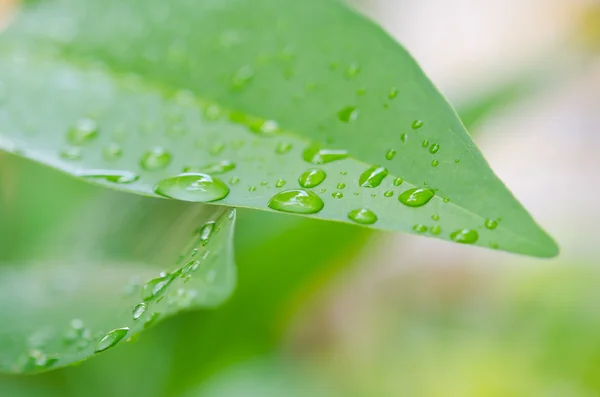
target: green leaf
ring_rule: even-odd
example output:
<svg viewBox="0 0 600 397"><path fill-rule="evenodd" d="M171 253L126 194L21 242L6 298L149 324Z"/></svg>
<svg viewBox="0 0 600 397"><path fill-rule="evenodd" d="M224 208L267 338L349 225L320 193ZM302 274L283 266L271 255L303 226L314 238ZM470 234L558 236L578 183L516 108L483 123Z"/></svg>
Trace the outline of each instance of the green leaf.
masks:
<svg viewBox="0 0 600 397"><path fill-rule="evenodd" d="M231 246L235 210L144 198L96 188L92 199L87 198L71 201L74 211L62 221L42 243L32 244L29 248L29 261L0 264L0 372L27 373L43 371L76 363L136 337L139 332L179 312L204 307L213 307L223 302L232 293L236 277Z"/></svg>
<svg viewBox="0 0 600 397"><path fill-rule="evenodd" d="M26 6L0 43L0 73L6 98L0 111L0 146L96 183L150 196L161 195L188 201L214 201L220 204L299 213L316 218L355 223L386 230L401 231L543 257L556 256L558 248L493 173L454 112L404 49L375 25L334 0L264 0L194 1L104 0L101 6L93 1L53 0ZM429 201L415 198L408 207L398 200L417 188L434 193ZM326 179L320 184L297 182L310 169L324 170ZM196 173L195 177L176 177L184 171Z"/></svg>

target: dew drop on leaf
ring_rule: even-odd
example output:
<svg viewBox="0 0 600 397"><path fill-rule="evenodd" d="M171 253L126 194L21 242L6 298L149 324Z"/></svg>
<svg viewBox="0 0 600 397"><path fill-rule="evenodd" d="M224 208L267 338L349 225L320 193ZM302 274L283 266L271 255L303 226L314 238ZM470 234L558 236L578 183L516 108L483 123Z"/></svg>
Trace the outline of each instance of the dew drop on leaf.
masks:
<svg viewBox="0 0 600 397"><path fill-rule="evenodd" d="M93 119L84 118L77 121L75 125L71 128L69 130L67 134L67 139L70 144L78 146L85 144L97 137L98 133L98 125Z"/></svg>
<svg viewBox="0 0 600 397"><path fill-rule="evenodd" d="M278 179L275 184L276 187L279 188L280 188L286 185L286 181L282 179Z"/></svg>
<svg viewBox="0 0 600 397"><path fill-rule="evenodd" d="M349 219L359 224L368 225L374 224L378 219L375 213L368 209L362 208L360 209L353 210L348 213L348 219Z"/></svg>
<svg viewBox="0 0 600 397"><path fill-rule="evenodd" d="M431 217L431 219L435 221L439 221L440 217L438 214L433 214Z"/></svg>
<svg viewBox="0 0 600 397"><path fill-rule="evenodd" d="M388 170L386 168L377 166L373 166L367 170L360 176L359 181L359 186L367 188L375 188L379 186L388 174Z"/></svg>
<svg viewBox="0 0 600 397"><path fill-rule="evenodd" d="M348 152L344 150L326 149L321 149L315 146L311 146L306 149L303 153L303 158L304 160L313 164L324 164L329 163L335 161L342 160L348 157Z"/></svg>
<svg viewBox="0 0 600 397"><path fill-rule="evenodd" d="M126 337L129 331L129 327L124 327L122 328L114 329L101 338L96 347L95 350L96 353L101 352L113 347L118 343L124 338Z"/></svg>
<svg viewBox="0 0 600 397"><path fill-rule="evenodd" d="M346 184L342 182L339 182L337 185L337 189L341 190L345 188L346 186Z"/></svg>
<svg viewBox="0 0 600 397"><path fill-rule="evenodd" d="M70 147L72 148L66 148L61 150L59 154L61 158L65 159L66 160L72 160L70 161L80 160L83 156L81 149L74 147Z"/></svg>
<svg viewBox="0 0 600 397"><path fill-rule="evenodd" d="M440 226L439 225L435 225L430 227L430 233L434 235L438 235L441 234L442 230Z"/></svg>
<svg viewBox="0 0 600 397"><path fill-rule="evenodd" d="M420 224L418 224L413 226L413 230L418 233L424 233L428 231L428 227L424 225Z"/></svg>
<svg viewBox="0 0 600 397"><path fill-rule="evenodd" d="M275 210L284 212L302 214L313 214L321 211L324 206L322 199L317 195L314 192L300 189L293 190L289 190L281 192L277 194L269 200L268 207Z"/></svg>
<svg viewBox="0 0 600 397"><path fill-rule="evenodd" d="M239 184L240 178L235 176L229 179L229 183L233 185L237 184L238 182Z"/></svg>
<svg viewBox="0 0 600 397"><path fill-rule="evenodd" d="M159 298L172 282L174 280L174 276L172 274L168 274L152 279L148 280L144 285L142 291L142 300L147 301L153 300Z"/></svg>
<svg viewBox="0 0 600 397"><path fill-rule="evenodd" d="M427 140L423 140L422 143L422 147L426 148L427 147L429 146L430 142Z"/></svg>
<svg viewBox="0 0 600 397"><path fill-rule="evenodd" d="M399 92L399 90L397 88L393 87L389 89L388 96L389 99L393 99L396 98Z"/></svg>
<svg viewBox="0 0 600 397"><path fill-rule="evenodd" d="M425 188L414 188L406 191L399 195L399 201L403 204L410 207L419 207L423 206L429 202L433 198L435 194L433 189Z"/></svg>
<svg viewBox="0 0 600 397"><path fill-rule="evenodd" d="M103 158L107 161L114 161L118 159L122 156L123 152L122 148L118 143L112 142L107 145L103 150Z"/></svg>
<svg viewBox="0 0 600 397"><path fill-rule="evenodd" d="M113 183L120 184L127 184L135 182L139 179L139 175L129 171L109 170L90 170L92 171L87 171L77 174L79 176L91 180L102 180Z"/></svg>
<svg viewBox="0 0 600 397"><path fill-rule="evenodd" d="M485 221L485 227L490 230L493 230L497 228L498 224L498 222L494 220L488 219L486 220Z"/></svg>
<svg viewBox="0 0 600 397"><path fill-rule="evenodd" d="M308 188L313 188L321 184L326 178L326 173L321 169L309 169L300 175L298 182L301 187Z"/></svg>
<svg viewBox="0 0 600 397"><path fill-rule="evenodd" d="M431 145L430 149L429 150L431 154L434 154L438 152L440 148L440 145L436 143L436 144Z"/></svg>
<svg viewBox="0 0 600 397"><path fill-rule="evenodd" d="M292 145L288 143L284 142L280 142L276 147L275 152L278 154L285 154L289 152L292 148Z"/></svg>
<svg viewBox="0 0 600 397"><path fill-rule="evenodd" d="M359 112L354 106L349 106L345 108L344 108L338 112L338 117L340 121L347 123L355 121L358 118Z"/></svg>
<svg viewBox="0 0 600 397"><path fill-rule="evenodd" d="M434 167L435 167L439 166L439 162L438 160L434 160L431 162L431 166Z"/></svg>
<svg viewBox="0 0 600 397"><path fill-rule="evenodd" d="M38 371L47 369L53 366L58 362L59 358L56 356L49 356L37 349L32 350L28 351L25 357L19 366L22 372L27 372Z"/></svg>
<svg viewBox="0 0 600 397"><path fill-rule="evenodd" d="M201 240L203 245L206 245L215 229L216 225L214 221L212 221L205 223L200 229L198 234L199 234Z"/></svg>
<svg viewBox="0 0 600 397"><path fill-rule="evenodd" d="M403 143L406 143L408 140L408 134L404 133L402 134L401 134L400 138Z"/></svg>
<svg viewBox="0 0 600 397"><path fill-rule="evenodd" d="M343 193L338 191L339 192L336 192L332 193L332 197L338 199L344 198L343 197Z"/></svg>
<svg viewBox="0 0 600 397"><path fill-rule="evenodd" d="M183 171L186 173L201 173L205 174L218 175L226 173L236 168L236 165L232 162L228 160L224 160L214 163L207 164L203 166L197 167L185 167Z"/></svg>
<svg viewBox="0 0 600 397"><path fill-rule="evenodd" d="M391 160L395 157L397 152L393 149L389 149L386 154L385 157L387 160Z"/></svg>
<svg viewBox="0 0 600 397"><path fill-rule="evenodd" d="M360 66L356 63L352 63L346 68L345 73L346 77L351 78L355 77L356 76L360 73Z"/></svg>
<svg viewBox="0 0 600 397"><path fill-rule="evenodd" d="M147 304L145 303L138 303L134 308L132 314L133 320L138 320L145 312L147 308Z"/></svg>
<svg viewBox="0 0 600 397"><path fill-rule="evenodd" d="M455 242L463 244L473 244L477 242L479 237L477 231L472 229L461 229L451 233L450 238Z"/></svg>
<svg viewBox="0 0 600 397"><path fill-rule="evenodd" d="M422 127L424 124L424 122L420 120L415 120L412 124L412 129L416 130L422 128Z"/></svg>
<svg viewBox="0 0 600 397"><path fill-rule="evenodd" d="M229 193L229 188L224 182L219 179L206 174L196 173L186 173L161 180L154 188L156 194L166 197L184 201L197 202L211 202L220 200L226 197Z"/></svg>
<svg viewBox="0 0 600 397"><path fill-rule="evenodd" d="M384 197L387 197L388 198L393 196L394 194L394 192L390 190L385 192L384 193Z"/></svg>
<svg viewBox="0 0 600 397"><path fill-rule="evenodd" d="M154 171L163 169L167 167L170 163L172 159L172 155L161 147L156 147L145 153L144 153L140 161L140 166L144 169L148 171Z"/></svg>
<svg viewBox="0 0 600 397"><path fill-rule="evenodd" d="M398 186L402 185L402 184L404 181L404 179L400 177L396 177L398 178L395 178L393 182L394 186Z"/></svg>

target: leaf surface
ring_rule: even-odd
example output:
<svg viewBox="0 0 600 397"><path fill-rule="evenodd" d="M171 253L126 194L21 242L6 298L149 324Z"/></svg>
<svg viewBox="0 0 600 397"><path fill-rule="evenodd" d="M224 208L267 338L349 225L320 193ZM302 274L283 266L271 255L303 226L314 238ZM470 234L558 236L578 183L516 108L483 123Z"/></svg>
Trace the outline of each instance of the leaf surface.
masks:
<svg viewBox="0 0 600 397"><path fill-rule="evenodd" d="M496 177L451 108L407 52L378 27L334 0L228 0L174 1L106 0L100 3L90 1L53 0L27 5L0 41L0 72L5 99L0 110L0 146L88 180L140 194L288 212L382 229L412 233L543 257L556 256L558 247ZM414 188L431 198L410 200ZM176 178L185 171L194 175Z"/></svg>

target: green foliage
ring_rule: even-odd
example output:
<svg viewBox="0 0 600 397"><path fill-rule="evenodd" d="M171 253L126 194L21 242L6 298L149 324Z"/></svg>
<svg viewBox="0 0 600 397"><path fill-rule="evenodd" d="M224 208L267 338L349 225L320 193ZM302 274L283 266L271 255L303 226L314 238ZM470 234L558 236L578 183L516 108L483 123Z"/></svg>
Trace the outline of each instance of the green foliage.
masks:
<svg viewBox="0 0 600 397"><path fill-rule="evenodd" d="M100 3L88 1L54 0L27 5L0 42L0 73L6 98L0 116L0 147L96 183L139 194L287 212L417 234L544 257L557 255L557 245L541 230L490 169L456 115L404 49L373 24L334 1L310 0L301 2L273 0L199 1L178 0L162 2L107 0ZM318 185L301 183L303 173L318 168L327 175Z"/></svg>

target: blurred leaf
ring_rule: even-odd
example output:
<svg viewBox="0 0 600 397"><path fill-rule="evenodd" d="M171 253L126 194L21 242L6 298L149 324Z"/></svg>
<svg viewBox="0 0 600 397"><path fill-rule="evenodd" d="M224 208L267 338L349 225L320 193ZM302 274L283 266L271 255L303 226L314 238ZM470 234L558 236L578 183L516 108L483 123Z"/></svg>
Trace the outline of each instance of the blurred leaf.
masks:
<svg viewBox="0 0 600 397"><path fill-rule="evenodd" d="M20 373L36 372L76 363L126 340L134 339L137 333L176 313L200 307L212 307L224 301L230 294L236 281L231 246L235 210L144 198L96 189L95 199L72 204L80 209L62 221L63 226L46 238L46 243L30 246L30 261L0 265L0 371Z"/></svg>
<svg viewBox="0 0 600 397"><path fill-rule="evenodd" d="M101 3L66 0L53 0L26 6L17 22L0 43L0 67L6 99L0 114L0 146L97 183L146 195L164 195L188 201L217 201L224 204L307 214L318 218L357 223L538 256L556 256L557 245L540 229L489 168L455 114L404 49L373 24L334 1L310 0L302 2L273 0L175 1L106 0ZM297 181L307 169L321 168L328 177L319 185ZM196 176L176 178L185 169ZM409 193L421 188L421 199Z"/></svg>

